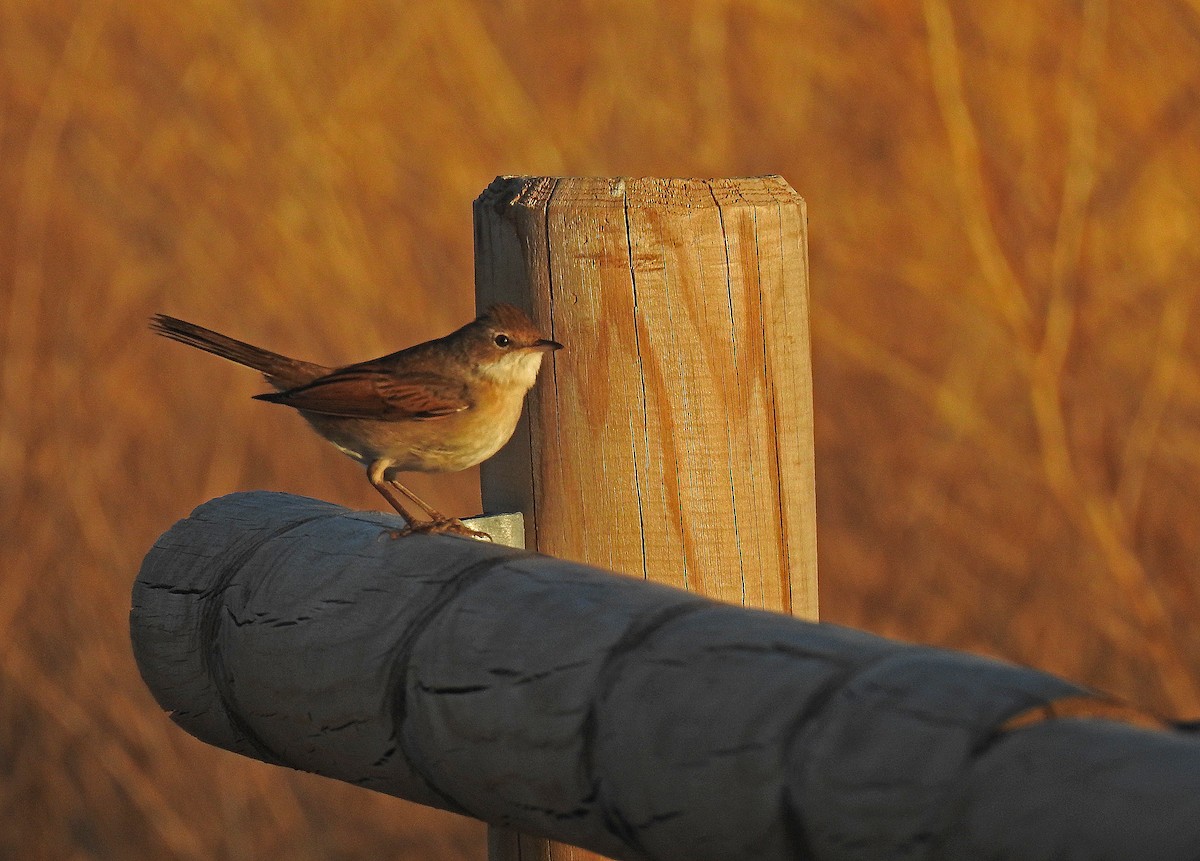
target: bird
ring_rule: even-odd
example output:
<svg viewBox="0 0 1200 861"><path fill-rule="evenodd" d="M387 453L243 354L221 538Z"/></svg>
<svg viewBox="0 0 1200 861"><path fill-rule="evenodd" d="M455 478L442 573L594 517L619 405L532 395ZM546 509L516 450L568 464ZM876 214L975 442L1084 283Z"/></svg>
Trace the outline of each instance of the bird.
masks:
<svg viewBox="0 0 1200 861"><path fill-rule="evenodd" d="M365 467L369 482L407 523L395 534L444 533L485 539L489 536L435 510L395 479L399 472L443 473L464 470L492 456L510 439L520 416L525 395L533 386L545 355L563 348L561 343L543 337L525 312L511 304L495 304L455 332L375 359L335 368L291 358L160 312L149 320L152 332L259 371L275 391L257 395L255 399L294 408L318 434ZM421 509L429 520L418 520L401 500L401 495Z"/></svg>

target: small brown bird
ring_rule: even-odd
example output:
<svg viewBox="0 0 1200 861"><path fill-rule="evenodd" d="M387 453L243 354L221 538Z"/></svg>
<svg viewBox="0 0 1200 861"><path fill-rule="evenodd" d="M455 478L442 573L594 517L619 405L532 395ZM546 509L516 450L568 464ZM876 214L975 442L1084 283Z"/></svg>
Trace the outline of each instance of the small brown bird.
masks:
<svg viewBox="0 0 1200 861"><path fill-rule="evenodd" d="M527 314L514 306L502 304L490 307L474 321L445 336L376 359L335 369L286 357L173 317L156 314L149 325L157 333L260 371L276 391L255 398L296 408L317 433L366 467L370 482L407 522L403 534L414 532L443 532L488 537L431 508L394 478L399 471L452 472L476 465L496 453L510 439L521 412L524 396L534 383L545 353L562 348L558 342L542 338ZM421 508L430 519L420 522L402 505L397 491Z"/></svg>

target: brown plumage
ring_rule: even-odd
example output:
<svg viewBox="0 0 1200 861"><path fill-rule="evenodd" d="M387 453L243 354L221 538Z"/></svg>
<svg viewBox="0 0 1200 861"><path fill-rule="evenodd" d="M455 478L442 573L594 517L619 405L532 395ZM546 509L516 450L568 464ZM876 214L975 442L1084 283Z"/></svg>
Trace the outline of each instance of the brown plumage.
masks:
<svg viewBox="0 0 1200 861"><path fill-rule="evenodd" d="M156 315L149 324L156 333L258 370L277 391L255 397L294 408L328 441L367 467L368 479L409 524L404 531L475 532L434 510L395 480L395 474L404 471L447 472L468 468L491 456L510 438L521 411L524 395L533 386L544 353L561 348L559 343L542 338L525 313L511 305L493 305L473 321L446 336L375 359L335 369L286 357L165 314ZM424 510L431 520L422 523L415 520L393 492L397 490Z"/></svg>

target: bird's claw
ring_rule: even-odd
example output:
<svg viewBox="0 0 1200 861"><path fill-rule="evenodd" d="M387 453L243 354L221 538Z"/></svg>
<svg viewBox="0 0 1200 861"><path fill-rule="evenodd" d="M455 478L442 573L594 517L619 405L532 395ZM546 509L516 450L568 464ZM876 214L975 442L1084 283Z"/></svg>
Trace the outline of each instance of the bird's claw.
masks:
<svg viewBox="0 0 1200 861"><path fill-rule="evenodd" d="M440 519L414 523L410 523L400 530L394 530L389 533L391 538L396 539L415 534L438 534L453 535L491 542L492 538L488 533L473 529L457 518L442 518Z"/></svg>

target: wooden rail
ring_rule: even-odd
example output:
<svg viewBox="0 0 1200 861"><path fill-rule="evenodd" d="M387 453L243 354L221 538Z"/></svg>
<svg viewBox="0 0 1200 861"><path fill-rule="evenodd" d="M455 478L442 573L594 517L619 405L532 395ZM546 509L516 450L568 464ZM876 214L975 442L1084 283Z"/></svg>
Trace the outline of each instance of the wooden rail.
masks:
<svg viewBox="0 0 1200 861"><path fill-rule="evenodd" d="M687 592L528 552L453 537L390 537L399 520L283 494L249 493L208 502L165 534L148 554L135 585L131 626L137 662L153 694L181 727L210 743L263 760L321 774L623 859L726 861L789 859L1193 859L1200 855L1200 741L1182 732L1147 731L1100 719L1045 720L1059 703L1088 698L1088 692L1052 676L978 657L896 643L855 631L716 602Z"/></svg>

